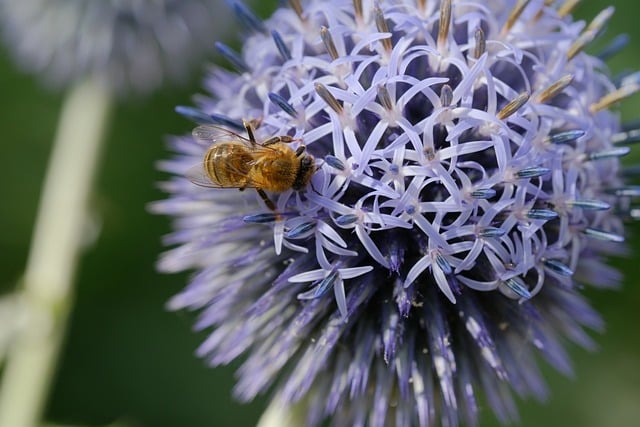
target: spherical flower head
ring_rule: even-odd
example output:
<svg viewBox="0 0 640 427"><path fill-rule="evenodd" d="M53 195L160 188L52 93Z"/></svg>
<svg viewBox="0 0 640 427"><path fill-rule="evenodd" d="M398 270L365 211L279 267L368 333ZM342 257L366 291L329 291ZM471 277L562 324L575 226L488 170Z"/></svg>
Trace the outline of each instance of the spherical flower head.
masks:
<svg viewBox="0 0 640 427"><path fill-rule="evenodd" d="M504 423L517 418L513 395L543 399L548 393L537 364L538 356L568 375L572 366L563 347L568 340L590 349L595 345L585 330L602 328L602 321L581 295L582 286L615 287L620 275L606 264L606 257L623 252L623 221L629 214L629 200L639 189L622 185L620 160L635 132L624 131L611 105L638 89L638 75L631 74L614 84L602 59L584 52L613 12L607 8L589 24L570 17L571 1L558 6L549 1L366 1L299 1L277 11L265 23L256 23L240 54L224 49L237 72L216 69L205 82L213 97L200 97L198 109L182 107L178 111L203 124L192 136L172 139L176 156L160 167L177 176L162 185L171 197L153 205L153 210L176 217L175 230L165 241L174 247L158 263L163 272L196 270L187 288L169 302L171 309L200 310L197 328L213 330L198 352L215 367L245 356L234 395L245 401L269 390L284 403L305 402L311 426L329 417L334 425L476 425L480 395ZM257 196L256 191L194 186L193 167L223 173L232 166L203 157L210 147L235 141L251 150L265 150L261 143L275 136L289 136L292 151L314 155L317 167L306 188ZM253 120L256 143L247 142L242 120ZM265 187L248 179L237 187ZM258 169L259 159L244 162ZM229 136L215 125L237 133Z"/></svg>
<svg viewBox="0 0 640 427"><path fill-rule="evenodd" d="M5 41L14 57L26 70L40 75L47 84L58 87L67 85L84 77L94 77L122 95L132 92L146 93L169 81L184 79L192 64L198 63L210 49L211 39L225 28L222 0L155 0L151 1L129 0L0 0L0 20Z"/></svg>

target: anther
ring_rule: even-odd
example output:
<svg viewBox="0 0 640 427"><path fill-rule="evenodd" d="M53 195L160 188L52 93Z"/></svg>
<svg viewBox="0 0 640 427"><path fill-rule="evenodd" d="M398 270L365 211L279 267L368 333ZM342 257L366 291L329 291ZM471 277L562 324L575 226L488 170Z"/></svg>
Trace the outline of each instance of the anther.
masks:
<svg viewBox="0 0 640 427"><path fill-rule="evenodd" d="M277 31L273 30L271 33L274 41L276 45L277 49L281 56L285 61L292 59L290 51L284 42L284 41L280 35Z"/></svg>
<svg viewBox="0 0 640 427"><path fill-rule="evenodd" d="M529 4L530 0L520 0L513 8L502 30L502 35L506 35L511 29L515 23L521 15L528 4Z"/></svg>
<svg viewBox="0 0 640 427"><path fill-rule="evenodd" d="M443 49L448 37L451 21L451 0L442 0L440 8L440 17L437 44L438 49L441 50Z"/></svg>
<svg viewBox="0 0 640 427"><path fill-rule="evenodd" d="M343 110L342 106L339 102L327 88L326 86L320 83L316 83L314 86L315 90L318 94L327 104L331 108L338 114L342 114Z"/></svg>
<svg viewBox="0 0 640 427"><path fill-rule="evenodd" d="M382 11L377 4L374 8L375 21L378 32L385 33L391 33L386 22L384 15ZM386 38L381 40L381 42L386 52L391 52L392 48L392 43L390 38Z"/></svg>
<svg viewBox="0 0 640 427"><path fill-rule="evenodd" d="M474 58L478 59L485 53L486 49L486 37L484 31L479 26L474 33L475 43L474 54Z"/></svg>
<svg viewBox="0 0 640 427"><path fill-rule="evenodd" d="M567 87L571 84L574 78L573 74L567 74L562 77L539 93L536 98L539 103L545 103L549 101L559 94Z"/></svg>
<svg viewBox="0 0 640 427"><path fill-rule="evenodd" d="M384 85L381 84L377 86L377 93L378 99L381 105L388 111L392 111L394 108L394 104L391 99L391 97L388 91Z"/></svg>
<svg viewBox="0 0 640 427"><path fill-rule="evenodd" d="M510 102L501 110L497 113L497 117L499 120L503 120L509 117L519 110L523 106L528 102L530 96L528 92L523 92Z"/></svg>
<svg viewBox="0 0 640 427"><path fill-rule="evenodd" d="M336 60L339 56L331 35L327 27L322 26L320 32L321 38L326 49L332 59L332 60Z"/></svg>

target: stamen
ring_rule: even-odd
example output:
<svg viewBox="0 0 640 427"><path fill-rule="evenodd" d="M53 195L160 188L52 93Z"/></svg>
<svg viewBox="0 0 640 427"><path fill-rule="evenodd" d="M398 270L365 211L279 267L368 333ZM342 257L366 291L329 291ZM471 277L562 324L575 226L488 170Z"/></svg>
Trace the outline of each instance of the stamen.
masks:
<svg viewBox="0 0 640 427"><path fill-rule="evenodd" d="M599 160L622 157L630 153L631 148L626 146L619 147L615 147L587 154L587 159L591 161L595 161Z"/></svg>
<svg viewBox="0 0 640 427"><path fill-rule="evenodd" d="M486 227L486 228L478 233L479 236L485 238L490 238L494 237L495 238L504 236L507 232L503 229L495 227Z"/></svg>
<svg viewBox="0 0 640 427"><path fill-rule="evenodd" d="M239 1L233 1L232 5L232 9L234 13L238 19L247 29L258 32L264 33L268 32L263 22L243 3Z"/></svg>
<svg viewBox="0 0 640 427"><path fill-rule="evenodd" d="M614 11L615 10L613 6L609 6L596 15L596 16L587 27L584 32L594 31L597 33L601 31L602 29L613 15Z"/></svg>
<svg viewBox="0 0 640 427"><path fill-rule="evenodd" d="M321 281L313 283L319 283L309 291L297 295L298 299L304 300L309 299L314 299L319 297L323 295L330 289L331 289L340 277L338 270L333 270L324 278Z"/></svg>
<svg viewBox="0 0 640 427"><path fill-rule="evenodd" d="M440 100L443 107L448 107L451 105L453 98L453 91L451 87L447 84L443 84L440 95Z"/></svg>
<svg viewBox="0 0 640 427"><path fill-rule="evenodd" d="M245 127L242 120L236 120L229 117L225 115L213 113L210 116L214 124L220 125L238 130L244 131Z"/></svg>
<svg viewBox="0 0 640 427"><path fill-rule="evenodd" d="M390 95L388 91L384 85L381 84L377 86L377 93L378 99L381 105L388 111L392 111L394 108L394 104L391 99Z"/></svg>
<svg viewBox="0 0 640 427"><path fill-rule="evenodd" d="M307 221L309 222L304 222L294 227L286 232L285 234L287 238L294 239L305 237L309 232L315 228L316 224L314 221Z"/></svg>
<svg viewBox="0 0 640 427"><path fill-rule="evenodd" d="M582 200L574 200L566 202L568 206L590 211L602 211L610 209L610 204L599 200L584 199Z"/></svg>
<svg viewBox="0 0 640 427"><path fill-rule="evenodd" d="M271 33L274 41L278 50L278 51L283 59L283 60L287 61L291 59L291 55L290 51L284 42L284 41L280 35L275 29Z"/></svg>
<svg viewBox="0 0 640 427"><path fill-rule="evenodd" d="M322 26L320 32L321 38L326 49L332 59L332 60L336 60L339 56L331 35L327 27Z"/></svg>
<svg viewBox="0 0 640 427"><path fill-rule="evenodd" d="M576 140L585 135L586 131L579 129L571 130L558 133L550 135L544 140L551 144L567 144Z"/></svg>
<svg viewBox="0 0 640 427"><path fill-rule="evenodd" d="M497 113L497 117L499 120L503 120L507 118L512 115L528 102L530 96L528 92L523 92L505 106L502 110Z"/></svg>
<svg viewBox="0 0 640 427"><path fill-rule="evenodd" d="M558 8L558 16L562 18L567 16L572 13L575 7L579 4L581 0L566 0L564 4Z"/></svg>
<svg viewBox="0 0 640 427"><path fill-rule="evenodd" d="M536 166L525 168L519 171L515 174L517 178L523 179L528 178L534 178L543 176L548 174L552 171L547 168Z"/></svg>
<svg viewBox="0 0 640 427"><path fill-rule="evenodd" d="M449 33L451 20L451 0L442 0L440 7L440 15L439 28L437 42L437 46L439 50L443 49L447 39Z"/></svg>
<svg viewBox="0 0 640 427"><path fill-rule="evenodd" d="M521 15L528 4L529 4L530 0L519 0L519 2L515 5L510 14L501 32L503 36L507 34L512 28L515 23Z"/></svg>
<svg viewBox="0 0 640 427"><path fill-rule="evenodd" d="M280 219L280 215L273 213L262 213L260 214L250 215L243 217L243 221L247 223L255 223L259 224L275 222Z"/></svg>
<svg viewBox="0 0 640 427"><path fill-rule="evenodd" d="M479 26L476 30L474 35L475 39L474 58L478 59L485 53L486 49L486 37L484 31Z"/></svg>
<svg viewBox="0 0 640 427"><path fill-rule="evenodd" d="M504 281L505 285L506 285L520 297L526 300L530 299L532 296L524 283L521 279L517 277L513 277L508 279Z"/></svg>
<svg viewBox="0 0 640 427"><path fill-rule="evenodd" d="M475 199L489 199L493 198L497 194L496 190L490 188L488 189L479 189L475 190L471 193L471 197Z"/></svg>
<svg viewBox="0 0 640 427"><path fill-rule="evenodd" d="M293 106L286 101L283 97L276 93L270 92L268 95L269 99L275 104L281 108L281 109L292 117L297 118L297 113Z"/></svg>
<svg viewBox="0 0 640 427"><path fill-rule="evenodd" d="M585 33L580 35L576 41L569 48L567 53L567 57L568 61L572 60L577 54L584 50L585 47L592 41L594 37L594 33Z"/></svg>
<svg viewBox="0 0 640 427"><path fill-rule="evenodd" d="M544 13L544 7L550 7L556 1L554 0L545 0L544 5L537 13L534 18L534 22L537 21L542 18L542 17Z"/></svg>
<svg viewBox="0 0 640 427"><path fill-rule="evenodd" d="M574 78L573 74L567 74L549 86L540 93L537 97L537 101L540 103L545 103L549 101L559 94L567 87L571 84Z"/></svg>
<svg viewBox="0 0 640 427"><path fill-rule="evenodd" d="M291 7L295 12L298 17L301 21L305 21L306 18L303 16L304 12L300 1L298 0L289 0L289 3Z"/></svg>
<svg viewBox="0 0 640 427"><path fill-rule="evenodd" d="M594 103L589 108L590 112L595 113L608 108L615 103L624 99L634 94L640 90L640 73L636 72L628 76L624 79L620 88L604 96Z"/></svg>
<svg viewBox="0 0 640 427"><path fill-rule="evenodd" d="M388 33L392 32L389 29L382 11L377 4L374 8L375 21L378 32L384 33ZM381 40L382 45L386 52L391 52L392 48L393 48L392 43L390 38L386 38Z"/></svg>
<svg viewBox="0 0 640 427"><path fill-rule="evenodd" d="M574 273L569 267L560 261L555 259L544 259L543 262L545 266L550 270L560 275L569 277L573 275Z"/></svg>
<svg viewBox="0 0 640 427"><path fill-rule="evenodd" d="M245 129L241 121L233 119L227 116L220 114L207 114L195 108L184 106L176 106L175 111L179 114L190 120L199 124L211 124L218 125L233 129L235 130L244 131Z"/></svg>
<svg viewBox="0 0 640 427"><path fill-rule="evenodd" d="M237 71L242 72L249 72L250 68L242 58L241 56L228 46L220 42L216 42L215 46L218 51Z"/></svg>
<svg viewBox="0 0 640 427"><path fill-rule="evenodd" d="M625 241L623 236L605 231L592 228L585 228L582 233L589 237L599 240L620 243Z"/></svg>
<svg viewBox="0 0 640 427"><path fill-rule="evenodd" d="M344 164L340 159L336 157L331 155L327 155L324 159L327 164L335 169L342 171L344 171L346 168Z"/></svg>
<svg viewBox="0 0 640 427"><path fill-rule="evenodd" d="M552 210L548 209L540 209L534 208L529 210L526 215L529 219L536 220L545 220L545 221L554 219L558 217L558 213Z"/></svg>
<svg viewBox="0 0 640 427"><path fill-rule="evenodd" d="M199 110L192 107L184 106L177 106L174 111L186 118L196 123L203 124L214 124L212 118L207 114Z"/></svg>
<svg viewBox="0 0 640 427"><path fill-rule="evenodd" d="M437 264L441 269L445 275L449 275L453 273L453 271L450 264L449 263L441 254L437 254L435 258L435 260Z"/></svg>
<svg viewBox="0 0 640 427"><path fill-rule="evenodd" d="M630 40L630 36L627 34L620 34L613 39L603 50L596 55L600 60L605 61L616 55L620 52L629 44Z"/></svg>
<svg viewBox="0 0 640 427"><path fill-rule="evenodd" d="M335 220L336 224L337 224L341 226L345 226L350 225L358 221L358 216L354 214L347 214L339 216Z"/></svg>
<svg viewBox="0 0 640 427"><path fill-rule="evenodd" d="M326 86L320 83L316 83L314 86L317 93L336 113L340 114L344 111L342 106L339 102L329 91Z"/></svg>
<svg viewBox="0 0 640 427"><path fill-rule="evenodd" d="M362 0L353 0L353 6L354 10L355 18L357 22L363 22L363 11Z"/></svg>
<svg viewBox="0 0 640 427"><path fill-rule="evenodd" d="M569 62L572 59L579 53L584 50L585 47L594 40L604 26L612 16L614 9L613 7L608 7L599 13L592 21L578 38L570 47L567 53L567 58Z"/></svg>

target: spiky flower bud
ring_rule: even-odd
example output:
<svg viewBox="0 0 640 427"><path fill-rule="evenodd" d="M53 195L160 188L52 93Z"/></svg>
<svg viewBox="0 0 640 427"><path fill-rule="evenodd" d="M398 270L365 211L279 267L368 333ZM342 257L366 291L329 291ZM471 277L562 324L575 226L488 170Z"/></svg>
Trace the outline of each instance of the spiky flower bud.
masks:
<svg viewBox="0 0 640 427"><path fill-rule="evenodd" d="M590 23L572 20L570 10L576 2L522 1L334 1L290 2L296 7L279 9L264 23L254 25L241 53L227 53L238 72L216 70L205 83L213 98L199 98L199 109L180 107L178 111L196 121L227 127L245 137L241 120L255 120L257 143L273 136L287 135L316 158L317 168L306 189L267 194L267 205L252 191L199 187L185 178L202 160L208 147L192 137L175 138L171 146L178 154L160 167L177 176L162 186L172 196L154 205L153 210L176 217L175 230L165 241L174 247L158 263L163 272L196 270L187 288L170 302L171 309L201 310L197 328L213 330L198 352L215 366L246 356L234 394L248 401L271 387L285 404L306 400L310 425L331 416L334 425L475 425L479 394L501 420L508 421L517 417L512 394L543 399L547 392L537 367L536 354L565 374L572 369L563 345L567 339L587 348L594 346L585 329L599 329L603 323L581 295L582 284L613 288L620 276L604 262L608 255L620 253L630 198L639 194L622 183L619 158L627 153L632 132L622 131L618 115L609 107L639 89L637 73L615 84L602 60L583 51L601 31L613 9L606 9ZM241 186L265 187L248 179Z"/></svg>
<svg viewBox="0 0 640 427"><path fill-rule="evenodd" d="M55 86L65 86L84 77L93 76L120 94L147 92L167 82L184 78L192 65L199 62L210 49L211 39L225 28L224 19L219 19L224 10L221 0L171 0L149 1L123 0L0 0L0 21L4 38L16 59L27 71L39 74L46 83Z"/></svg>

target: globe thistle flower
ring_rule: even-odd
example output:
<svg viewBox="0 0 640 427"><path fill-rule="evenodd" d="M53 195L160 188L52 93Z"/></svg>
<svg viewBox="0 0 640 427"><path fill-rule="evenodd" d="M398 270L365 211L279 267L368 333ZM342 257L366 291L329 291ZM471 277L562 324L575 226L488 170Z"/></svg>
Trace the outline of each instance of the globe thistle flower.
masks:
<svg viewBox="0 0 640 427"><path fill-rule="evenodd" d="M588 24L570 17L575 1L338 1L291 2L264 22L244 17L252 31L239 54L223 48L235 71L216 69L204 83L212 97L199 96L197 108L179 107L179 112L195 121L243 133L243 120L254 120L257 141L285 134L317 159L316 169L306 189L268 194L267 204L252 191L204 188L185 179L201 166L208 146L199 140L209 127L170 141L176 155L159 166L176 177L161 185L171 196L151 206L154 211L175 217L175 231L164 240L171 248L158 263L164 272L195 271L187 287L170 301L169 308L200 311L197 328L212 331L197 353L216 367L245 356L233 393L245 402L271 389L275 400L289 406L304 400L310 426L331 418L333 425L476 425L481 397L503 423L518 418L513 395L543 399L549 394L538 368L537 356L567 375L573 369L564 347L568 340L588 349L596 346L586 331L602 329L602 321L582 295L582 287L613 288L621 276L605 262L609 256L624 253L623 220L633 214L629 203L639 189L624 185L619 158L626 154L638 131L623 128L612 105L638 90L638 74L629 74L614 83L603 60L584 51L601 32L614 9L608 7ZM620 48L618 39L603 57Z"/></svg>
<svg viewBox="0 0 640 427"><path fill-rule="evenodd" d="M173 0L151 1L119 0L97 1L75 0L35 0L21 1L1 0L0 7L3 35L16 60L27 70L41 75L49 85L65 86L86 76L93 76L122 95L132 91L145 93L157 88L164 82L183 79L193 64L198 63L210 49L210 40L224 29L224 20L214 18L226 9L219 7L223 2L215 0Z"/></svg>

